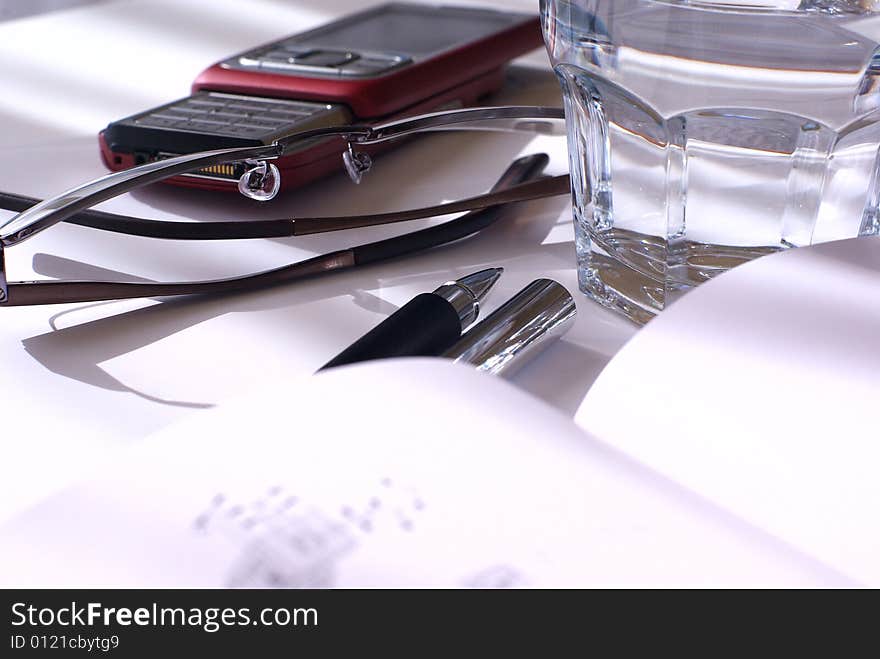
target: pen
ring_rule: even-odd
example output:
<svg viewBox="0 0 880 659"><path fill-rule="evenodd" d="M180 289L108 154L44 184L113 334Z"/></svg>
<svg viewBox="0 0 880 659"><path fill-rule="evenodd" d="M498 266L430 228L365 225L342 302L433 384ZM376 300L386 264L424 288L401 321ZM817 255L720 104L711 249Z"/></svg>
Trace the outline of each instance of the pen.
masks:
<svg viewBox="0 0 880 659"><path fill-rule="evenodd" d="M503 268L489 268L443 284L433 292L418 295L373 329L323 366L320 370L352 363L376 359L407 356L438 356L459 340L463 330L475 320L479 313L479 302L484 298L503 272Z"/></svg>
<svg viewBox="0 0 880 659"><path fill-rule="evenodd" d="M482 371L509 377L566 333L574 323L577 312L574 300L569 292L560 283L547 279L537 279L483 320L469 329L458 342L447 350L443 356L457 362L468 363Z"/></svg>

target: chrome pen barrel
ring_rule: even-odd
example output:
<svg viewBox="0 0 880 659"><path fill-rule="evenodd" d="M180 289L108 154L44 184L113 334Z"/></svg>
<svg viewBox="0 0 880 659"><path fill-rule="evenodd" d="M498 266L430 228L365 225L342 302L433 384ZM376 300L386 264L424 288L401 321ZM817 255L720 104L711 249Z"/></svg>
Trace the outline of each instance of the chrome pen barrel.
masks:
<svg viewBox="0 0 880 659"><path fill-rule="evenodd" d="M566 333L574 323L576 316L576 305L570 293L561 285L550 279L538 279L530 284L511 299L467 332L444 356L457 362L468 363L483 371L508 376L513 374Z"/></svg>

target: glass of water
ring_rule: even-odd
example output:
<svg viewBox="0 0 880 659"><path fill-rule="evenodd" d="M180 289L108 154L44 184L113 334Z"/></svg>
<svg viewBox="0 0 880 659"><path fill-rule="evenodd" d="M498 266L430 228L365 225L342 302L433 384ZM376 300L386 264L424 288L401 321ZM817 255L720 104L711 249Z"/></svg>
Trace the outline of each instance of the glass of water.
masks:
<svg viewBox="0 0 880 659"><path fill-rule="evenodd" d="M642 324L686 290L738 264L767 253L813 243L878 233L880 118L880 2L849 0L541 0L543 30L551 60L564 92L580 287L588 296Z"/></svg>

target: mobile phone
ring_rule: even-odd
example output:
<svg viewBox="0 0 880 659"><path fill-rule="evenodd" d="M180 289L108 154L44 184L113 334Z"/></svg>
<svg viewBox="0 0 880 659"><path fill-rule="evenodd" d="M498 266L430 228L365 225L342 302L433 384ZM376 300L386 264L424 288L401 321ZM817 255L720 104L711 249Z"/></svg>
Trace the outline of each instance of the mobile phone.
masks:
<svg viewBox="0 0 880 659"><path fill-rule="evenodd" d="M292 35L233 56L209 67L194 80L191 96L112 122L99 136L102 159L110 170L118 170L194 151L266 144L291 133L325 126L377 122L418 113L470 105L502 85L505 65L512 59L542 44L539 17L488 9L391 3L354 14L309 31ZM342 139L316 139L277 161L284 189L302 185L333 171L341 171ZM233 190L246 165L236 162L175 177L168 182L195 187Z"/></svg>

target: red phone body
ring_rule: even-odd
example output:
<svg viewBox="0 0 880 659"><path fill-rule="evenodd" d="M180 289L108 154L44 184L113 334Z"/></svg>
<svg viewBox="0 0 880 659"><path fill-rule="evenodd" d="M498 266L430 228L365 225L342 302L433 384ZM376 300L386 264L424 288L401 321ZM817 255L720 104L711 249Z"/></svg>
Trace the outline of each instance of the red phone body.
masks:
<svg viewBox="0 0 880 659"><path fill-rule="evenodd" d="M110 170L121 170L151 160L204 149L265 143L310 121L309 127L321 124L372 123L434 110L471 105L503 84L505 65L514 58L541 45L542 39L538 17L456 7L392 4L358 13L317 29L272 42L214 64L199 75L192 86L193 96L110 124L99 136L102 159ZM285 190L300 186L332 172L342 171L343 140L330 137L276 161ZM170 178L169 183L213 190L237 190L237 170L231 167ZM406 35L421 24L435 27L424 39L429 45L438 45L437 52L420 53L419 35ZM209 122L222 119L238 123L219 126L214 134ZM280 117L292 116L310 115L286 126ZM391 47L386 49L383 41L389 28L399 34L388 37ZM441 41L467 40L444 48ZM274 116L279 125L260 120ZM253 124L266 127L264 135ZM246 113L242 120L234 113Z"/></svg>

